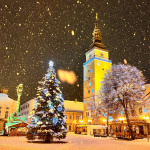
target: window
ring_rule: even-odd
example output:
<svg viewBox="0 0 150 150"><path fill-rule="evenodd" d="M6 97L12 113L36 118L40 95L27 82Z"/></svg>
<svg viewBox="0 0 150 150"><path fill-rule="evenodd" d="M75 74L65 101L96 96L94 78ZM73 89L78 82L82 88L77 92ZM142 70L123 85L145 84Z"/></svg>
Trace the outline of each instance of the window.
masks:
<svg viewBox="0 0 150 150"><path fill-rule="evenodd" d="M9 107L6 107L6 109L9 109Z"/></svg>
<svg viewBox="0 0 150 150"><path fill-rule="evenodd" d="M139 108L139 113L142 114L142 108Z"/></svg>
<svg viewBox="0 0 150 150"><path fill-rule="evenodd" d="M66 118L67 120L67 116L66 114Z"/></svg>
<svg viewBox="0 0 150 150"><path fill-rule="evenodd" d="M0 112L0 117L1 115L1 110Z"/></svg>
<svg viewBox="0 0 150 150"><path fill-rule="evenodd" d="M5 118L8 118L8 111L6 111L5 114Z"/></svg>
<svg viewBox="0 0 150 150"><path fill-rule="evenodd" d="M0 109L2 108L1 106Z"/></svg>
<svg viewBox="0 0 150 150"><path fill-rule="evenodd" d="M98 62L97 65L100 66L100 62Z"/></svg>
<svg viewBox="0 0 150 150"><path fill-rule="evenodd" d="M104 68L101 69L104 70Z"/></svg>
<svg viewBox="0 0 150 150"><path fill-rule="evenodd" d="M87 80L87 77L85 77L84 80Z"/></svg>
<svg viewBox="0 0 150 150"><path fill-rule="evenodd" d="M103 53L101 53L101 57L103 57Z"/></svg>
<svg viewBox="0 0 150 150"><path fill-rule="evenodd" d="M84 103L86 103L86 100L84 100Z"/></svg>
<svg viewBox="0 0 150 150"><path fill-rule="evenodd" d="M88 80L90 80L90 77L88 77Z"/></svg>
<svg viewBox="0 0 150 150"><path fill-rule="evenodd" d="M90 90L88 90L88 93L90 93Z"/></svg>
<svg viewBox="0 0 150 150"><path fill-rule="evenodd" d="M89 60L92 56L93 55L89 55Z"/></svg>
<svg viewBox="0 0 150 150"><path fill-rule="evenodd" d="M91 69L90 72L91 73L94 71Z"/></svg>
<svg viewBox="0 0 150 150"><path fill-rule="evenodd" d="M88 65L85 67L88 68Z"/></svg>
<svg viewBox="0 0 150 150"><path fill-rule="evenodd" d="M144 108L144 112L147 112L147 110L148 109Z"/></svg>
<svg viewBox="0 0 150 150"><path fill-rule="evenodd" d="M76 120L79 120L79 116L76 116Z"/></svg>
<svg viewBox="0 0 150 150"><path fill-rule="evenodd" d="M133 109L131 110L132 116L134 116L135 112Z"/></svg>
<svg viewBox="0 0 150 150"><path fill-rule="evenodd" d="M69 126L69 132L71 130L71 126Z"/></svg>
<svg viewBox="0 0 150 150"><path fill-rule="evenodd" d="M89 82L89 86L93 85L91 84L93 83Z"/></svg>
<svg viewBox="0 0 150 150"><path fill-rule="evenodd" d="M72 116L70 114L69 119L72 119Z"/></svg>
<svg viewBox="0 0 150 150"><path fill-rule="evenodd" d="M92 89L92 94L94 91L94 89Z"/></svg>
<svg viewBox="0 0 150 150"><path fill-rule="evenodd" d="M120 114L123 115L123 111L120 111Z"/></svg>
<svg viewBox="0 0 150 150"><path fill-rule="evenodd" d="M89 117L89 112L86 112L86 117Z"/></svg>

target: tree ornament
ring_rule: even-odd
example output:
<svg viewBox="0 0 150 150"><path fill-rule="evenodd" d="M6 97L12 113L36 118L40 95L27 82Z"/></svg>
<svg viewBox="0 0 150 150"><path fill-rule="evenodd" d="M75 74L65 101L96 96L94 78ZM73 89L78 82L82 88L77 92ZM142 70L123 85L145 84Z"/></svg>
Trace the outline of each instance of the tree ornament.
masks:
<svg viewBox="0 0 150 150"><path fill-rule="evenodd" d="M53 124L56 125L58 121L58 118L54 117L56 118L53 118Z"/></svg>
<svg viewBox="0 0 150 150"><path fill-rule="evenodd" d="M62 106L59 104L57 108L57 109L60 113L62 110Z"/></svg>

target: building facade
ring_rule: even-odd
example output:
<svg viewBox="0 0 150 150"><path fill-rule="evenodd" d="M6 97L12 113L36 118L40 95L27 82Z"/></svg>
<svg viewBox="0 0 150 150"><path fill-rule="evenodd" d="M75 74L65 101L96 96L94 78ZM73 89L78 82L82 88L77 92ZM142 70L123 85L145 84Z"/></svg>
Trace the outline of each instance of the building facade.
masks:
<svg viewBox="0 0 150 150"><path fill-rule="evenodd" d="M112 63L110 59L109 61L109 51L105 49L103 44L101 42L101 34L100 30L98 26L98 16L96 16L96 20L95 27L93 33L93 43L90 50L85 54L86 56L86 61L83 65L83 93L84 111L84 122L87 123L88 123L91 116L91 114L89 110L88 109L88 102L92 100L91 99L96 102L99 94L100 86L101 88L101 83L103 80L106 71L110 69ZM96 120L94 120L91 122L99 124L101 122L97 122Z"/></svg>
<svg viewBox="0 0 150 150"><path fill-rule="evenodd" d="M68 131L73 132L75 129L75 125L79 123L80 123L80 120L82 123L83 117L83 102L72 101L66 100L64 101L65 113L65 114L67 118L66 123L67 123ZM20 106L20 114L21 116L25 116L25 121L26 123L30 123L31 121L30 117L28 116L32 115L32 109L36 108L34 106L35 100L33 99L31 100L30 100Z"/></svg>
<svg viewBox="0 0 150 150"><path fill-rule="evenodd" d="M0 93L0 133L3 129L4 123L7 122L8 115L9 116L16 111L17 105L17 101L14 100L8 97L6 90L2 90L0 91L5 93Z"/></svg>
<svg viewBox="0 0 150 150"><path fill-rule="evenodd" d="M20 114L21 116L25 116L25 122L29 123L30 121L31 123L31 118L30 120L29 116L32 115L32 110L34 107L35 99L32 99L30 100L25 103L21 105L20 106Z"/></svg>

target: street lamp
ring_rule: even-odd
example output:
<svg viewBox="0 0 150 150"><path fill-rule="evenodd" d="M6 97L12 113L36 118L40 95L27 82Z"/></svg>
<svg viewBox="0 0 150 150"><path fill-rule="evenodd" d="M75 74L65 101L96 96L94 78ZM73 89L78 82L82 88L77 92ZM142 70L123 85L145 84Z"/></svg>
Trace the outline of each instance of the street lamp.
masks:
<svg viewBox="0 0 150 150"><path fill-rule="evenodd" d="M143 116L143 118L145 121L147 126L147 140L149 143L149 134L148 129L149 127L147 122L146 121L147 120L150 118L147 116Z"/></svg>

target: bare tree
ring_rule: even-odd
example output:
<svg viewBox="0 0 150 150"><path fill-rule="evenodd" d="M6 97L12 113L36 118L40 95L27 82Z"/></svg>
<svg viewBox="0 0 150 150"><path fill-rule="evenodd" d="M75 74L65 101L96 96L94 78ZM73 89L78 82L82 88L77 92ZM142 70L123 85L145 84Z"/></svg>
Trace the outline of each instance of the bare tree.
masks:
<svg viewBox="0 0 150 150"><path fill-rule="evenodd" d="M121 110L123 110L126 117L127 124L129 129L129 133L132 139L134 139L133 133L130 121L130 114L134 114L132 113L133 111L132 110L136 109L136 106L141 106L145 104L142 98L144 95L144 91L143 87L145 83L144 80L145 80L143 74L135 67L128 65L118 64L120 65L113 65L111 69L106 73L102 84L101 90L101 97L104 108L108 108L106 110L112 109L112 107L114 111Z"/></svg>

